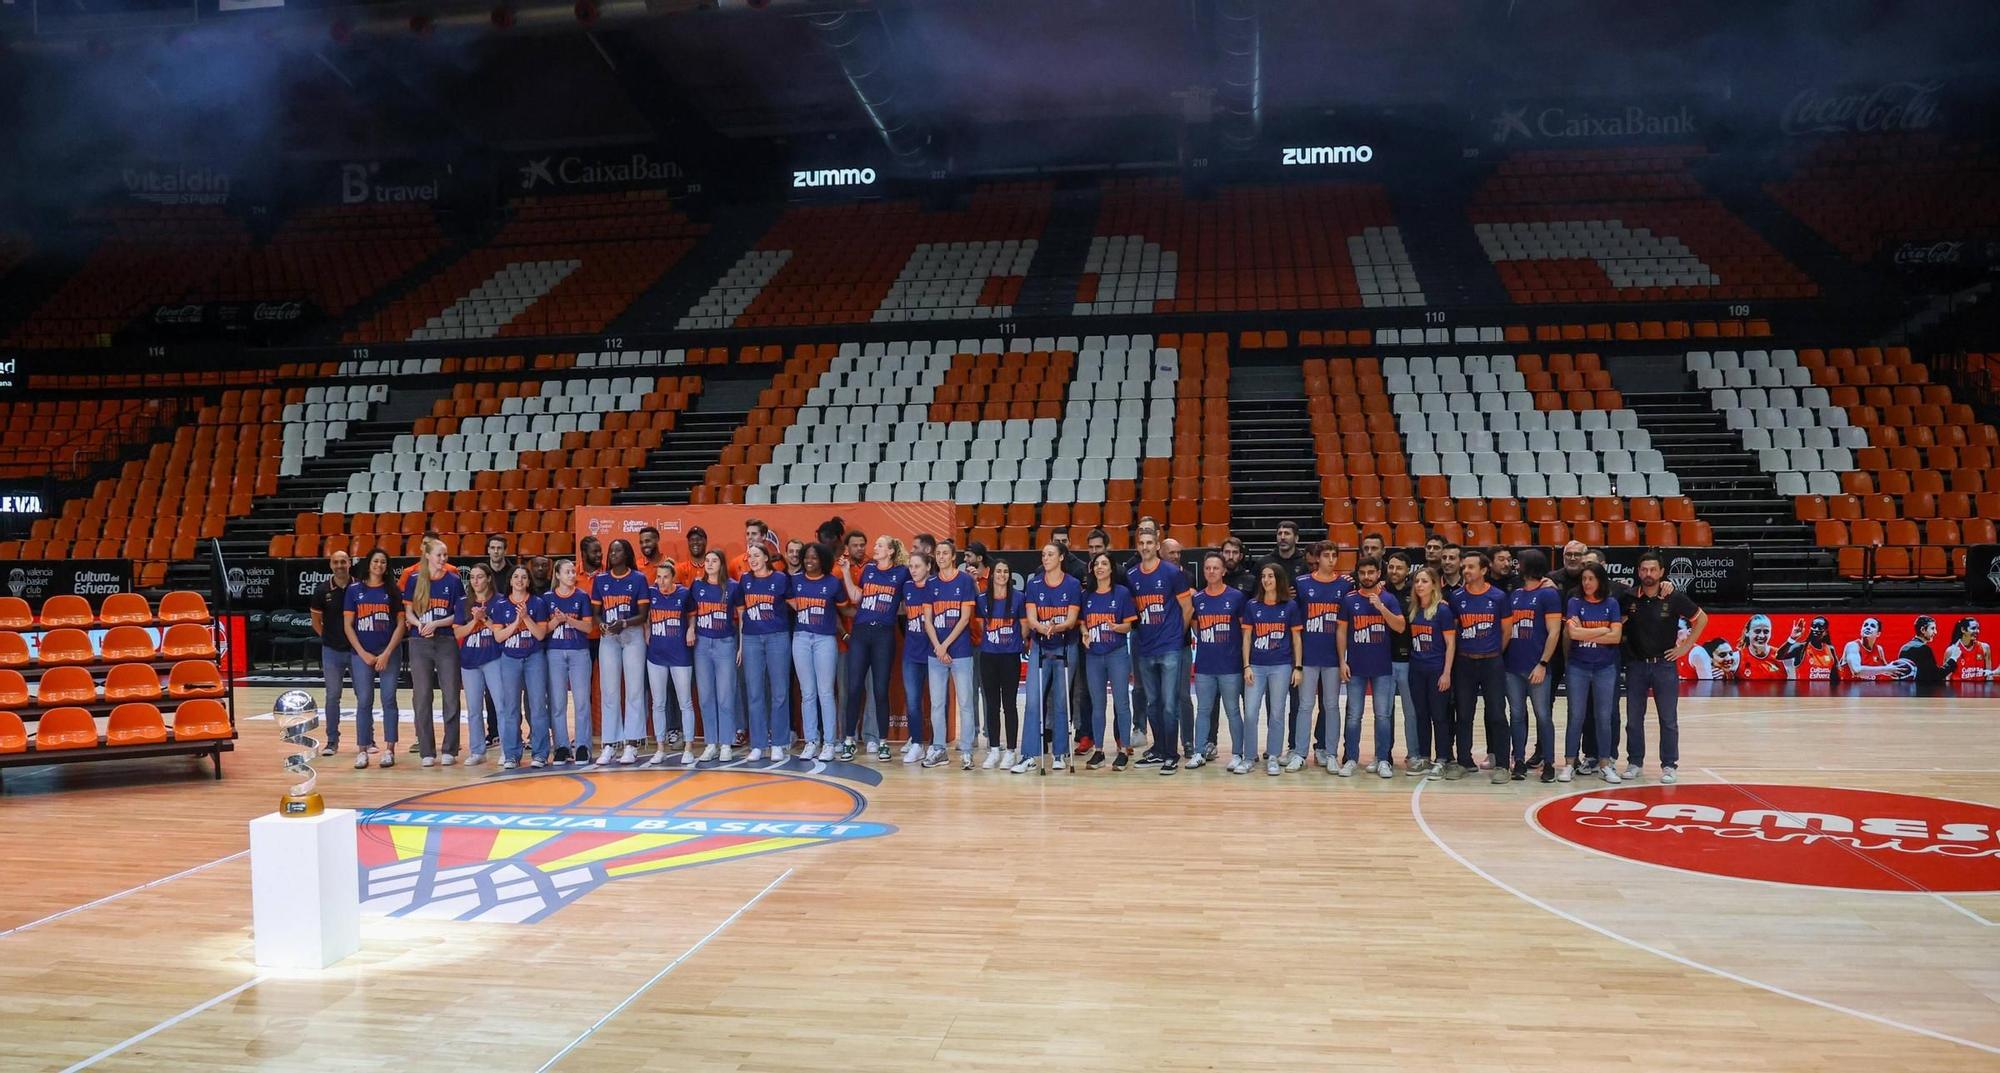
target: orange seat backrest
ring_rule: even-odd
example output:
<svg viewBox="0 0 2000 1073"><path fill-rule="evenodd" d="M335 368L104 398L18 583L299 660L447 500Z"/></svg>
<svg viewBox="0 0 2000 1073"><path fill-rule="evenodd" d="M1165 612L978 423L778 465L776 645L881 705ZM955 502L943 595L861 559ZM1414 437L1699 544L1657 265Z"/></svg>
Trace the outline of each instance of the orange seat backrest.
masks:
<svg viewBox="0 0 2000 1073"><path fill-rule="evenodd" d="M162 743L167 739L166 730L161 713L154 704L142 702L120 704L111 713L106 730L106 744L113 746Z"/></svg>
<svg viewBox="0 0 2000 1073"><path fill-rule="evenodd" d="M151 667L138 663L126 663L112 666L107 674L103 688L104 698L108 701L153 700L161 696L161 685L158 675Z"/></svg>
<svg viewBox="0 0 2000 1073"><path fill-rule="evenodd" d="M173 591L162 595L158 612L159 621L165 623L190 622L207 622L211 618L205 599L199 593L188 591Z"/></svg>
<svg viewBox="0 0 2000 1073"><path fill-rule="evenodd" d="M40 617L41 626L48 628L87 626L96 622L87 600L79 596L67 594L59 594L48 597L43 606Z"/></svg>
<svg viewBox="0 0 2000 1073"><path fill-rule="evenodd" d="M157 654L157 648L150 634L145 628L133 625L115 626L107 632L101 644L102 659L109 661L152 660Z"/></svg>
<svg viewBox="0 0 2000 1073"><path fill-rule="evenodd" d="M96 684L89 671L82 666L56 666L45 672L38 684L38 702L44 706L94 703L98 696Z"/></svg>
<svg viewBox="0 0 2000 1073"><path fill-rule="evenodd" d="M53 630L43 636L39 652L39 660L43 665L91 662L96 658L88 636L83 630L66 628Z"/></svg>
<svg viewBox="0 0 2000 1073"><path fill-rule="evenodd" d="M214 740L234 737L227 710L219 702L211 699L191 699L180 704L174 713L173 734L175 741Z"/></svg>
<svg viewBox="0 0 2000 1073"><path fill-rule="evenodd" d="M223 683L216 664L206 660L189 660L174 664L170 671L167 688L170 695L177 697L220 696L223 691Z"/></svg>
<svg viewBox="0 0 2000 1073"><path fill-rule="evenodd" d="M9 630L26 630L34 627L34 617L28 603L19 597L6 596L0 598L0 629Z"/></svg>
<svg viewBox="0 0 2000 1073"><path fill-rule="evenodd" d="M34 742L37 752L96 747L99 743L95 722L88 710L78 707L59 707L44 713L37 725Z"/></svg>
<svg viewBox="0 0 2000 1073"><path fill-rule="evenodd" d="M161 653L170 658L213 658L216 654L213 638L207 626L193 623L179 623L169 627L163 638L160 648Z"/></svg>
<svg viewBox="0 0 2000 1073"><path fill-rule="evenodd" d="M152 609L144 596L137 593L116 593L106 597L99 613L99 621L106 625L146 625L153 621Z"/></svg>
<svg viewBox="0 0 2000 1073"><path fill-rule="evenodd" d="M23 667L31 662L25 638L18 633L0 632L0 667Z"/></svg>
<svg viewBox="0 0 2000 1073"><path fill-rule="evenodd" d="M25 752L28 740L25 725L16 712L0 710L0 755Z"/></svg>
<svg viewBox="0 0 2000 1073"><path fill-rule="evenodd" d="M0 708L15 708L25 706L30 703L29 693L25 680L18 670L0 669Z"/></svg>

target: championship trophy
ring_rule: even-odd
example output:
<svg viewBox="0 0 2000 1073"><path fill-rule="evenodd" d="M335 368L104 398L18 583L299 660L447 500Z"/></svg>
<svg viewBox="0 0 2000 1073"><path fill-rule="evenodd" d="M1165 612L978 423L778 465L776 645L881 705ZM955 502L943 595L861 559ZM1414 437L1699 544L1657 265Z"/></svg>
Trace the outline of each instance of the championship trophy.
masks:
<svg viewBox="0 0 2000 1073"><path fill-rule="evenodd" d="M281 739L286 747L284 765L286 773L297 780L282 799L278 814L287 817L317 816L324 812L324 800L316 790L317 777L311 762L320 747L320 741L311 735L322 725L313 697L305 690L289 690L279 696L274 706L273 715L281 728Z"/></svg>

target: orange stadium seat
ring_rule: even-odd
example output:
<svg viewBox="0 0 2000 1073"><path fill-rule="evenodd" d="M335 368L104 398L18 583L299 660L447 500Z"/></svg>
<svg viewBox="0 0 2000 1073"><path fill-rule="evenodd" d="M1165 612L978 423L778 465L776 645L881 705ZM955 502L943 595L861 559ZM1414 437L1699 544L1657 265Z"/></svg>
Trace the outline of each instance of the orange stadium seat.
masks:
<svg viewBox="0 0 2000 1073"><path fill-rule="evenodd" d="M45 752L98 747L99 737L95 722L90 712L81 707L59 707L44 713L38 722L34 739L35 752Z"/></svg>
<svg viewBox="0 0 2000 1073"><path fill-rule="evenodd" d="M151 667L138 663L124 663L110 667L104 680L103 693L105 701L157 700L161 695L161 686L158 674ZM0 704L4 704L4 697L0 697Z"/></svg>
<svg viewBox="0 0 2000 1073"><path fill-rule="evenodd" d="M39 619L42 627L46 629L65 627L88 627L96 623L96 619L87 601L82 597L65 594L49 596L43 606Z"/></svg>
<svg viewBox="0 0 2000 1073"><path fill-rule="evenodd" d="M107 746L122 746L164 743L167 739L167 733L161 713L155 705L147 702L131 702L118 705L112 710L107 724L106 741Z"/></svg>
<svg viewBox="0 0 2000 1073"><path fill-rule="evenodd" d="M39 662L45 665L70 664L87 664L95 661L96 655L88 635L81 630L66 628L50 631L42 636L38 655Z"/></svg>
<svg viewBox="0 0 2000 1073"><path fill-rule="evenodd" d="M28 744L28 735L24 722L18 714L12 711L0 710L0 755L26 753Z"/></svg>
<svg viewBox="0 0 2000 1073"><path fill-rule="evenodd" d="M98 700L98 688L89 670L79 666L56 666L46 671L39 681L37 689L37 702L43 706L56 706L70 704L92 704Z"/></svg>
<svg viewBox="0 0 2000 1073"><path fill-rule="evenodd" d="M154 620L151 606L143 595L135 593L116 593L106 597L99 611L98 621L106 626L129 625L150 625Z"/></svg>
<svg viewBox="0 0 2000 1073"><path fill-rule="evenodd" d="M227 711L220 702L210 699L191 699L182 702L175 710L173 722L173 739L178 742L228 739L234 737L234 730Z"/></svg>
<svg viewBox="0 0 2000 1073"><path fill-rule="evenodd" d="M19 671L8 669L0 669L0 709L14 709L27 706L31 703L30 695L25 680Z"/></svg>
<svg viewBox="0 0 2000 1073"><path fill-rule="evenodd" d="M6 596L0 598L0 630L24 631L34 629L35 619L27 602L19 597Z"/></svg>
<svg viewBox="0 0 2000 1073"><path fill-rule="evenodd" d="M109 661L153 660L158 654L158 649L150 633L143 627L126 625L114 627L107 631L101 643L101 659Z"/></svg>

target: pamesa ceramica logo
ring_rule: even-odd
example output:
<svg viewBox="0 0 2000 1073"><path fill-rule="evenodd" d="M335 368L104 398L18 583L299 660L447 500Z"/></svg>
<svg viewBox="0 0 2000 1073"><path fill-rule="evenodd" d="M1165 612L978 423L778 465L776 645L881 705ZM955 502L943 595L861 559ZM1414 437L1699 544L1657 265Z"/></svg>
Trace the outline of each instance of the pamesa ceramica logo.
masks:
<svg viewBox="0 0 2000 1073"><path fill-rule="evenodd" d="M879 784L880 773L858 765L815 765L810 772L757 768L644 768L490 777L474 784L429 792L362 814L359 835L363 911L374 915L513 923L537 923L609 882L666 874L689 867L885 836L896 828L860 819L868 802L844 781Z"/></svg>

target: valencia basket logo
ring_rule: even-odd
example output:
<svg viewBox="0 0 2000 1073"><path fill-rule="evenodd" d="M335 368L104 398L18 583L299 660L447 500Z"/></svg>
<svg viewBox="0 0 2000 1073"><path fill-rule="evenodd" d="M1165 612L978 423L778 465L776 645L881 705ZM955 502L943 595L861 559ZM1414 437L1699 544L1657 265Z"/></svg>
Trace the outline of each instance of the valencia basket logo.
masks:
<svg viewBox="0 0 2000 1073"><path fill-rule="evenodd" d="M359 836L363 912L380 915L523 923L539 921L608 882L655 875L689 867L890 834L894 827L860 821L867 802L855 789L820 778L770 771L657 769L582 772L488 779L472 785L429 792L362 814Z"/></svg>

